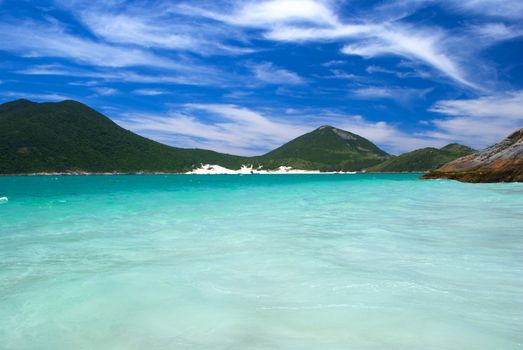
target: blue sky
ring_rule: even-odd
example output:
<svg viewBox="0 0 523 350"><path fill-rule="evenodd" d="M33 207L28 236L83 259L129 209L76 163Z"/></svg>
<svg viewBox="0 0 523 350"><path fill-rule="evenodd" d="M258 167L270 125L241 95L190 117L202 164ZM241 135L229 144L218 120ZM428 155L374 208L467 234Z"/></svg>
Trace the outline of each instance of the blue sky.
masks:
<svg viewBox="0 0 523 350"><path fill-rule="evenodd" d="M0 102L23 98L39 101L79 100L100 111L124 127L151 138L174 146L207 148L242 155L260 154L321 125L329 124L363 135L393 154L428 146L442 146L453 141L481 149L495 143L523 124L523 1L468 0L338 1L321 0L159 1L44 1L0 0Z"/></svg>

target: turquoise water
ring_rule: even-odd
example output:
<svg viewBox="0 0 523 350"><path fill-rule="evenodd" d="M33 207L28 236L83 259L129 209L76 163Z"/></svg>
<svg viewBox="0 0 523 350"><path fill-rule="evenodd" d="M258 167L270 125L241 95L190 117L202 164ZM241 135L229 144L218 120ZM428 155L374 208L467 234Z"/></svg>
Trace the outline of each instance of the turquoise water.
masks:
<svg viewBox="0 0 523 350"><path fill-rule="evenodd" d="M137 176L45 177L0 177L0 197L7 196L9 201L0 204L0 349L477 349L523 349L523 184L465 184L448 181L419 181L416 175L365 175Z"/></svg>

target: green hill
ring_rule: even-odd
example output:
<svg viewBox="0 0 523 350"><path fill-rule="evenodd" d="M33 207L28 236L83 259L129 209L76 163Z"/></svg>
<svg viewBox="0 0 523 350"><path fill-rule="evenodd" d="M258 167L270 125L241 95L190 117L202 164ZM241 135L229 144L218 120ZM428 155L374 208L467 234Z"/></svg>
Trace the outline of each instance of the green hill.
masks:
<svg viewBox="0 0 523 350"><path fill-rule="evenodd" d="M195 165L202 163L218 164L229 167L237 167L244 158L200 149L184 149L167 146L140 136L122 128L108 118L83 104L75 101L65 101L57 103L36 103L26 100L18 100L0 105L0 174L17 174L21 173L78 171L97 172L180 172L189 170Z"/></svg>
<svg viewBox="0 0 523 350"><path fill-rule="evenodd" d="M340 170L349 171L361 170L365 168L382 162L391 156L382 150L368 140L360 136L331 126L323 126L313 131L303 135L262 156L250 158L255 165L262 165L266 168L273 168L283 165L290 166L301 169L318 169L324 171L336 171Z"/></svg>
<svg viewBox="0 0 523 350"><path fill-rule="evenodd" d="M371 167L366 170L373 172L424 172L436 169L445 164L460 157L474 153L475 150L465 146L457 144L450 144L440 149L429 147L416 150L406 153L388 160L380 164Z"/></svg>
<svg viewBox="0 0 523 350"><path fill-rule="evenodd" d="M287 166L299 169L330 171L354 171L367 169L374 171L423 171L430 170L459 157L474 152L469 148L453 144L440 149L428 148L411 152L394 158L363 137L331 126L323 126L311 132L298 137L266 154L254 157L243 157L219 153L207 150L170 147L135 134L121 127L105 116L79 102L69 101L54 103L36 103L26 100L18 100L0 105L0 174L15 174L49 172L184 172L204 164L214 164L237 170L243 163L270 169Z"/></svg>

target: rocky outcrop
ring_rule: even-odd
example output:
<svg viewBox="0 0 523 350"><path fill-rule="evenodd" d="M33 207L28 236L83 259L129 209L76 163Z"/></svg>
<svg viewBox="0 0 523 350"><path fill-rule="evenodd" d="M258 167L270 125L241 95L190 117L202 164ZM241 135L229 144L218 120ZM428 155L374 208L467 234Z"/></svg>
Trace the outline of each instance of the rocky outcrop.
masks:
<svg viewBox="0 0 523 350"><path fill-rule="evenodd" d="M457 159L421 177L427 179L443 178L459 180L465 182L523 182L523 127L509 136L501 142L480 152Z"/></svg>

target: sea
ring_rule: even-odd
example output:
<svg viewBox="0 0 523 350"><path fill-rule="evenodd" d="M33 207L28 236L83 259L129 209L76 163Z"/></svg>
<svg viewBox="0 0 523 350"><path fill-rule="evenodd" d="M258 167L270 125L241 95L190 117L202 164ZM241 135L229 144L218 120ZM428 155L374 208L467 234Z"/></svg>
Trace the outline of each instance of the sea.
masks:
<svg viewBox="0 0 523 350"><path fill-rule="evenodd" d="M0 177L0 231L0 349L301 349L460 349L523 349L523 183L471 184L445 180L418 180L419 174L306 174L298 175L184 175L38 176Z"/></svg>

